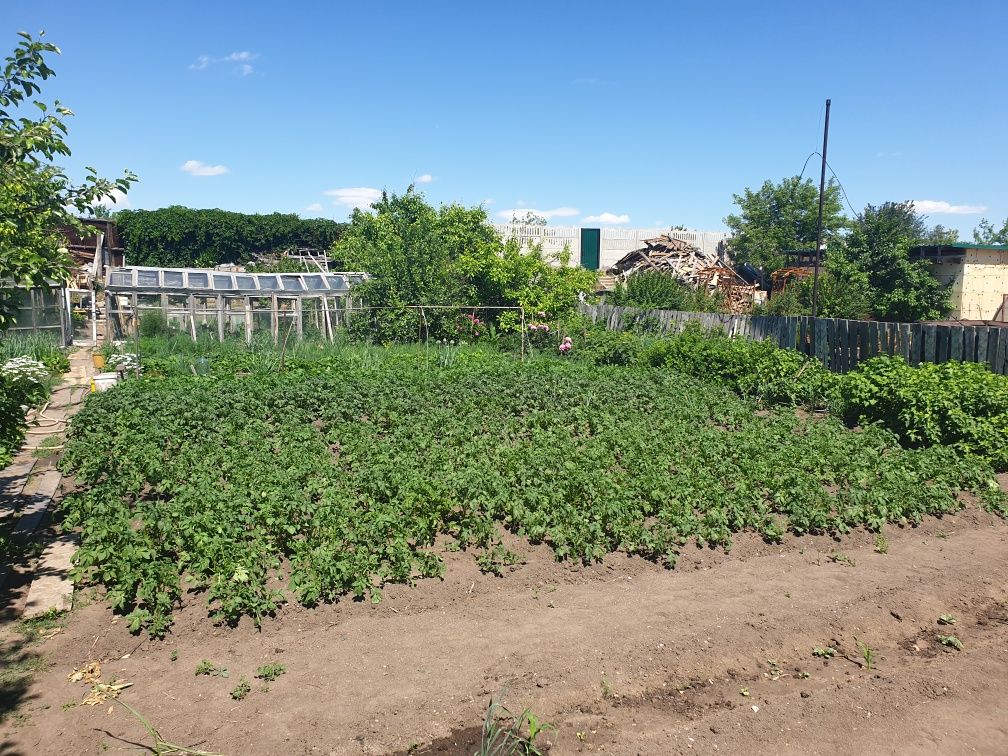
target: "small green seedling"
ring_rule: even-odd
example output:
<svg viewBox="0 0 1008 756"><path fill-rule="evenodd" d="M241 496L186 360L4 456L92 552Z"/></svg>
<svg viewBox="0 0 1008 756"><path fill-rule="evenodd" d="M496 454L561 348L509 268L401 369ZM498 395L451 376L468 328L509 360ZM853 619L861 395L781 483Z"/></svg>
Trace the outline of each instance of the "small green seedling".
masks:
<svg viewBox="0 0 1008 756"><path fill-rule="evenodd" d="M938 619L938 624L945 625L956 625L956 619L953 615L947 614L941 614Z"/></svg>
<svg viewBox="0 0 1008 756"><path fill-rule="evenodd" d="M957 650L963 650L963 644L955 635L939 635L938 638L939 643L943 646Z"/></svg>
<svg viewBox="0 0 1008 756"><path fill-rule="evenodd" d="M889 545L888 541L882 533L876 533L874 540L874 549L876 553L883 554L887 554Z"/></svg>
<svg viewBox="0 0 1008 756"><path fill-rule="evenodd" d="M836 652L832 647L815 647L812 652L813 656L826 659L832 658Z"/></svg>
<svg viewBox="0 0 1008 756"><path fill-rule="evenodd" d="M855 566L855 560L851 557L839 551L833 551L828 556L831 562L844 564L851 567Z"/></svg>
<svg viewBox="0 0 1008 756"><path fill-rule="evenodd" d="M611 684L607 678L603 676L601 681L601 685L603 698L609 698L613 697L613 690Z"/></svg>
<svg viewBox="0 0 1008 756"><path fill-rule="evenodd" d="M740 694L744 697L748 697L750 696L750 692L747 687L744 687L740 688Z"/></svg>
<svg viewBox="0 0 1008 756"><path fill-rule="evenodd" d="M874 651L868 644L855 637L855 641L862 655L867 670L871 671L874 658Z"/></svg>
<svg viewBox="0 0 1008 756"><path fill-rule="evenodd" d="M239 683L231 692L231 697L235 700L243 700L251 690L251 686L246 678L242 677Z"/></svg>
<svg viewBox="0 0 1008 756"><path fill-rule="evenodd" d="M255 677L268 682L272 682L287 671L283 664L275 663L273 664L267 664L259 667L256 672Z"/></svg>
<svg viewBox="0 0 1008 756"><path fill-rule="evenodd" d="M195 676L216 676L224 678L229 677L229 670L225 667L216 665L206 660L201 660L195 671Z"/></svg>
<svg viewBox="0 0 1008 756"><path fill-rule="evenodd" d="M175 662L178 658L178 654L177 650L172 650L169 657L171 662Z"/></svg>

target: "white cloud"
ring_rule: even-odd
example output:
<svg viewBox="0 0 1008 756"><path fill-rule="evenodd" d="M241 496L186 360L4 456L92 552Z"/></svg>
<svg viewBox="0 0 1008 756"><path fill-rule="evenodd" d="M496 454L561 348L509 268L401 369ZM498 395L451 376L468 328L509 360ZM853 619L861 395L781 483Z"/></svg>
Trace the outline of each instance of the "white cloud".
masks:
<svg viewBox="0 0 1008 756"><path fill-rule="evenodd" d="M250 62L258 58L260 54L247 51L236 51L222 57L214 57L207 55L201 55L188 67L192 70L204 70L215 64L228 64L239 63L233 70L243 76L253 73L254 69Z"/></svg>
<svg viewBox="0 0 1008 756"><path fill-rule="evenodd" d="M488 198L483 200L481 204L484 205L491 205L495 203L495 199L491 198Z"/></svg>
<svg viewBox="0 0 1008 756"><path fill-rule="evenodd" d="M631 222L628 214L616 214L608 212L604 212L597 215L592 215L584 217L581 221L588 223L611 224L623 224Z"/></svg>
<svg viewBox="0 0 1008 756"><path fill-rule="evenodd" d="M378 189L369 187L352 187L327 190L323 193L327 196L332 197L334 204L354 208L366 209L372 204L380 199L382 195L382 191Z"/></svg>
<svg viewBox="0 0 1008 756"><path fill-rule="evenodd" d="M323 204L316 202L312 203L305 208L303 212L308 213L319 213L323 212Z"/></svg>
<svg viewBox="0 0 1008 756"><path fill-rule="evenodd" d="M570 217L578 215L580 211L576 208L568 207L562 207L546 210L524 207L519 200L519 207L498 211L497 216L509 221L514 215L523 216L530 214L542 217L548 220L556 218Z"/></svg>
<svg viewBox="0 0 1008 756"><path fill-rule="evenodd" d="M109 194L103 196L94 203L96 205L104 205L109 207L113 210L127 209L131 207L131 203L124 192L114 187Z"/></svg>
<svg viewBox="0 0 1008 756"><path fill-rule="evenodd" d="M912 200L914 207L917 212L928 214L947 214L960 215L979 214L985 212L988 208L983 205L954 205L946 201L930 200Z"/></svg>
<svg viewBox="0 0 1008 756"><path fill-rule="evenodd" d="M229 173L230 169L223 165L209 165L197 160L188 160L180 166L180 170L194 176L215 176Z"/></svg>
<svg viewBox="0 0 1008 756"><path fill-rule="evenodd" d="M421 184L427 184L433 182L433 176L428 173L415 177L414 183Z"/></svg>

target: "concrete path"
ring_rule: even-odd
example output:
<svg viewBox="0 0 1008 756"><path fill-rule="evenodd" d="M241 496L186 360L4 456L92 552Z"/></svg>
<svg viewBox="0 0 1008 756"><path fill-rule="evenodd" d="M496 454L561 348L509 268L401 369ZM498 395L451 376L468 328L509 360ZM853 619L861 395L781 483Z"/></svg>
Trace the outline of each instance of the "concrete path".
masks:
<svg viewBox="0 0 1008 756"><path fill-rule="evenodd" d="M31 572L31 583L26 596L20 595L15 599L23 602L23 612L14 612L26 618L54 610L68 609L72 601L73 587L69 579L71 560L77 545L76 535L71 533L40 532L40 528L50 511L53 500L59 498L62 476L56 467L69 418L78 411L88 393L91 377L94 373L90 349L78 349L70 355L70 369L43 408L28 414L29 429L24 446L9 466L0 472L0 522L7 521L12 523L10 530L14 542L24 545L36 539L42 540L41 557L27 567ZM41 445L54 448L51 455L36 457L36 449ZM7 582L12 573L11 565L0 574L0 588Z"/></svg>

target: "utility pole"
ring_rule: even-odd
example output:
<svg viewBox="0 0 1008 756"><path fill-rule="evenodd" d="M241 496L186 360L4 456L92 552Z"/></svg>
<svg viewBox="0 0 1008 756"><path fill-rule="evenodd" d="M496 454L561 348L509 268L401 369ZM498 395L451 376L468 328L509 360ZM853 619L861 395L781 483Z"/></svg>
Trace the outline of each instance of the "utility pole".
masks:
<svg viewBox="0 0 1008 756"><path fill-rule="evenodd" d="M831 100L827 98L825 109L825 120L819 198L816 246L814 261L814 271L812 313L813 318L818 317L818 301L819 273L822 243L823 208L824 202L825 177L827 165L826 161Z"/></svg>

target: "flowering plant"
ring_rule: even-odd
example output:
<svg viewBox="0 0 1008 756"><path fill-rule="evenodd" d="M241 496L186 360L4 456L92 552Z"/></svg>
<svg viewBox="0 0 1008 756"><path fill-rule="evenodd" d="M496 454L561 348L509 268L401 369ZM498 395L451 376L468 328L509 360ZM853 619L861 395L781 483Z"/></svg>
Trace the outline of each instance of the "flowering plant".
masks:
<svg viewBox="0 0 1008 756"><path fill-rule="evenodd" d="M563 340L559 346L559 352L564 355L570 352L573 346L571 338L572 337L566 336Z"/></svg>
<svg viewBox="0 0 1008 756"><path fill-rule="evenodd" d="M50 374L44 364L28 357L18 357L7 360L0 369L4 376L15 382L23 381L41 385Z"/></svg>
<svg viewBox="0 0 1008 756"><path fill-rule="evenodd" d="M140 367L139 359L136 354L130 353L123 353L121 354L113 354L107 360L106 364L111 368L118 371L129 372L136 372Z"/></svg>

